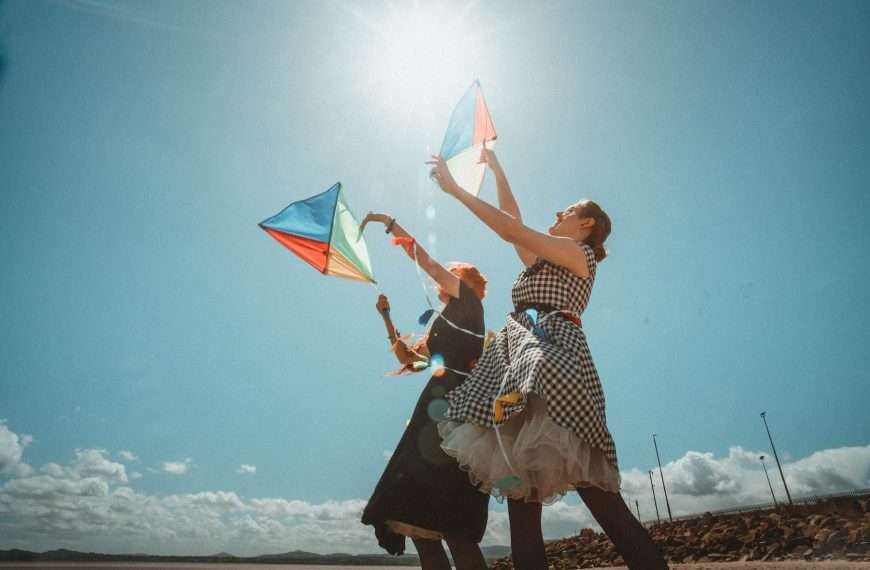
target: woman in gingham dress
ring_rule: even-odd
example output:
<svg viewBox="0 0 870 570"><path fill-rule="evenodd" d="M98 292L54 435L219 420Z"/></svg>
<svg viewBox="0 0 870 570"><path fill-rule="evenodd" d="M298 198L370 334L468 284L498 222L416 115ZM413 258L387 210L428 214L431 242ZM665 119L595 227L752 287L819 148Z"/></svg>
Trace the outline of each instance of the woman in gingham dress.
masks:
<svg viewBox="0 0 870 570"><path fill-rule="evenodd" d="M541 529L542 504L552 502L575 488L631 569L667 569L666 563L641 524L635 519L619 494L620 481L615 448L606 423L604 394L579 320L590 296L598 263L607 255L603 244L610 232L610 217L592 201L579 202L556 214L556 219L546 234L524 226L509 184L492 149L482 149L481 158L493 171L498 189L499 209L462 190L456 183L442 158L432 157L432 176L446 193L454 197L505 240L511 243L525 266L512 287L514 309L466 382L446 396L450 405L446 420L439 425L443 450L456 459L482 491L508 499L512 554L517 570L545 570L547 566Z"/></svg>

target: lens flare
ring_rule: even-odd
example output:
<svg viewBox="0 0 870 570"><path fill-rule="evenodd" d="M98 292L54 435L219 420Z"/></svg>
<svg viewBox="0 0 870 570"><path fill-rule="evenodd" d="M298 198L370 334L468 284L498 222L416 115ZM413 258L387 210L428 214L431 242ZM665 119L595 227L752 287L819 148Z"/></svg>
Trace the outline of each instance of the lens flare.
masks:
<svg viewBox="0 0 870 570"><path fill-rule="evenodd" d="M443 356L439 354L433 354L430 360L430 366L432 369L432 376L439 377L443 376L446 370L445 369Z"/></svg>
<svg viewBox="0 0 870 570"><path fill-rule="evenodd" d="M427 407L427 413L430 418L435 421L441 421L446 419L446 413L449 406L447 401L443 399L434 399Z"/></svg>

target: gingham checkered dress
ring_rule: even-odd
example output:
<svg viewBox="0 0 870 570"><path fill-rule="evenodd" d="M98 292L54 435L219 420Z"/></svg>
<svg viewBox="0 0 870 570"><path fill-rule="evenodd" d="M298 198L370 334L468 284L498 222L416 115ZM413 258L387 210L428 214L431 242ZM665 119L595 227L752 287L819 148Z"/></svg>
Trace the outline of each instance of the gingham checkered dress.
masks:
<svg viewBox="0 0 870 570"><path fill-rule="evenodd" d="M515 312L508 315L506 326L498 333L494 342L485 350L471 376L466 382L446 395L450 407L446 415L449 420L491 427L495 424L493 404L496 397L518 391L526 396L533 392L546 402L549 416L557 425L571 431L588 444L603 451L608 463L618 470L615 446L606 424L604 395L582 328L558 312L539 314L538 323L545 334L534 334L532 318L525 312ZM594 281L597 264L592 248L581 243L591 275L587 278L581 278L564 268L541 259L520 274L512 287L512 299L515 307L531 304L545 304L560 310L566 310L579 317L587 306ZM527 398L516 404L504 406L504 418L499 425L525 409Z"/></svg>

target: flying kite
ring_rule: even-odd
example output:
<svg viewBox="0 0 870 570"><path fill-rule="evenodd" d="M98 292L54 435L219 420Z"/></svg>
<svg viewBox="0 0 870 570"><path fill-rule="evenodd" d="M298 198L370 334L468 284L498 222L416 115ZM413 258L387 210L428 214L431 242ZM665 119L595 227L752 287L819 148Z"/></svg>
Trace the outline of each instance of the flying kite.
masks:
<svg viewBox="0 0 870 570"><path fill-rule="evenodd" d="M486 142L491 149L497 137L490 113L484 99L479 81L475 80L453 111L439 154L446 161L448 168L459 186L475 196L479 193L485 171L485 164L479 163L481 149Z"/></svg>
<svg viewBox="0 0 870 570"><path fill-rule="evenodd" d="M337 183L324 192L303 200L292 203L277 214L261 222L259 226L285 247L324 274L367 282L375 283L367 248L359 230L359 225L344 199L341 182Z"/></svg>

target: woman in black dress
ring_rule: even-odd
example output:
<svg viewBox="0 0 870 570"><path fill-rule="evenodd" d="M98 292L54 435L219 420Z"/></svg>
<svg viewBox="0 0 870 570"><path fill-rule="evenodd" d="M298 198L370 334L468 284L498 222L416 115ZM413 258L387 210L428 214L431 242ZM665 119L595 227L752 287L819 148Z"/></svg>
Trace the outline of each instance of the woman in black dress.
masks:
<svg viewBox="0 0 870 570"><path fill-rule="evenodd" d="M485 570L486 564L478 545L483 536L487 520L488 496L478 491L453 459L446 455L440 446L437 422L443 420L447 404L444 398L446 393L460 386L482 352L484 325L482 303L486 281L476 268L467 264L450 264L446 268L430 257L394 219L384 214L369 213L362 224L363 229L369 222L382 222L409 255L437 284L444 307L435 317L424 342L409 348L400 340L389 318L387 298L379 299L378 308L384 318L397 357L407 370L413 370L415 363L443 358L443 368L437 367L423 390L408 424L363 513L362 522L374 526L379 545L392 554L402 554L405 548L405 537L412 538L424 569L450 570L450 565L442 544L446 540L458 570Z"/></svg>

